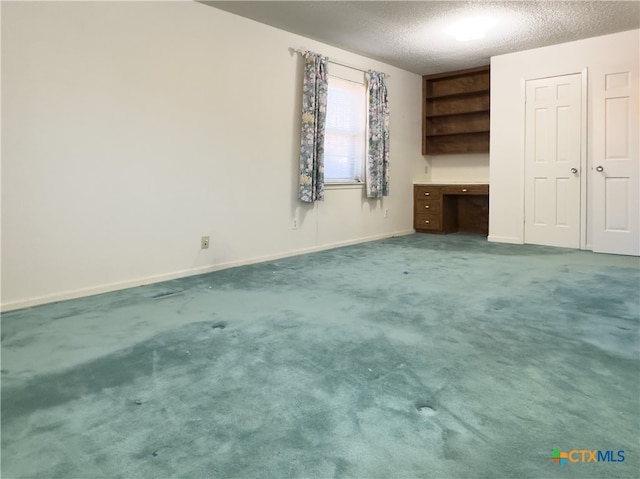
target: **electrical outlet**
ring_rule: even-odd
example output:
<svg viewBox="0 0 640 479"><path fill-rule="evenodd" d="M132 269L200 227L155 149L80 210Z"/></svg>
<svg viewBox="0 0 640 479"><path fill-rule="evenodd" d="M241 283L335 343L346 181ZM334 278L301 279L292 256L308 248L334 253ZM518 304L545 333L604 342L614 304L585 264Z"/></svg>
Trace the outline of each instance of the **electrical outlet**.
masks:
<svg viewBox="0 0 640 479"><path fill-rule="evenodd" d="M425 169L425 174L428 174L428 166L425 166L424 171Z"/></svg>
<svg viewBox="0 0 640 479"><path fill-rule="evenodd" d="M389 214L389 210L388 209L384 209L384 217L387 218L388 218Z"/></svg>
<svg viewBox="0 0 640 479"><path fill-rule="evenodd" d="M298 229L298 222L297 218L293 218L291 224L291 228L294 230Z"/></svg>
<svg viewBox="0 0 640 479"><path fill-rule="evenodd" d="M208 236L202 236L201 239L201 249L208 249L209 247L210 241L210 237Z"/></svg>

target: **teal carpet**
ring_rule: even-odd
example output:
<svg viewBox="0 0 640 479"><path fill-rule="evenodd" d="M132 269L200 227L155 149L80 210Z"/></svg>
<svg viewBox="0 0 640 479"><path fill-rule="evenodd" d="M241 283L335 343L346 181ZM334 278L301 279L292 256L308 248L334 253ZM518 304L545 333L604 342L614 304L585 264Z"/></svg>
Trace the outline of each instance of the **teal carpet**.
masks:
<svg viewBox="0 0 640 479"><path fill-rule="evenodd" d="M462 235L411 235L2 314L2 478L488 478L636 478L640 469L640 266L639 259L554 248L486 243L484 238ZM600 450L605 461L556 463L550 459L554 451Z"/></svg>

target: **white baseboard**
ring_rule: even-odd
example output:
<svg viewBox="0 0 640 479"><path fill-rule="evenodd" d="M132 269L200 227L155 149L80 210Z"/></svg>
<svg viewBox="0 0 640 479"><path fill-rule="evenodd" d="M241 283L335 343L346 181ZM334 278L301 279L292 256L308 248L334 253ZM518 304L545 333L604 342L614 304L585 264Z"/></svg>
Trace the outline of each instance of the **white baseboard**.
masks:
<svg viewBox="0 0 640 479"><path fill-rule="evenodd" d="M392 237L403 236L416 233L413 229L401 231L339 242L264 256L251 258L184 270L125 281L74 290L4 303L0 307L0 311L4 312L31 307L54 302L73 299L111 292L144 285L152 284L184 277L198 275L235 267L259 263L346 246L374 241Z"/></svg>
<svg viewBox="0 0 640 479"><path fill-rule="evenodd" d="M501 236L489 235L488 238L487 238L489 242L504 243L515 244L524 244L522 238Z"/></svg>

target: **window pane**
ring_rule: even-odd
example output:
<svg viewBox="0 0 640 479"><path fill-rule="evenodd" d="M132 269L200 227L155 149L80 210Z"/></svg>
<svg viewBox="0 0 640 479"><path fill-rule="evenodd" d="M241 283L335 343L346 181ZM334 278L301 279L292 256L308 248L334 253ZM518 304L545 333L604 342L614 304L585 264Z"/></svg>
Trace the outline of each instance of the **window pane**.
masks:
<svg viewBox="0 0 640 479"><path fill-rule="evenodd" d="M365 85L347 81L333 77L329 77L327 111L325 137L325 181L361 181L363 174L363 164L365 145L365 120L366 116Z"/></svg>

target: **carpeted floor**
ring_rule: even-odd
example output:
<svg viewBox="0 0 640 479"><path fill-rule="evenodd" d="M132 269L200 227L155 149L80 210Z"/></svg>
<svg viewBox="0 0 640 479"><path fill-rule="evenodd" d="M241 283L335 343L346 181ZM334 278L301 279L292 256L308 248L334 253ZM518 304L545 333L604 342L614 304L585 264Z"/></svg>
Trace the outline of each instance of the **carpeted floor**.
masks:
<svg viewBox="0 0 640 479"><path fill-rule="evenodd" d="M640 259L554 248L486 243L485 238L462 235L411 235L2 314L2 478L12 478L488 478L636 478L640 469ZM602 457L619 461L582 462L582 453L574 453L562 466L550 459L555 449L568 453L573 450L602 450Z"/></svg>

